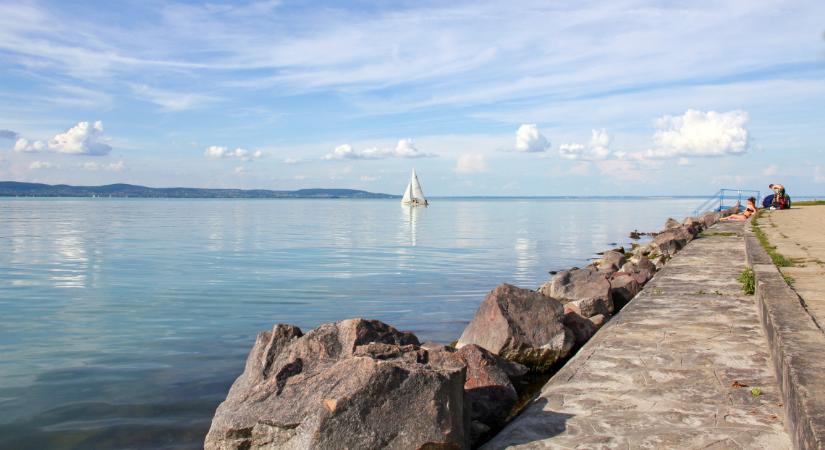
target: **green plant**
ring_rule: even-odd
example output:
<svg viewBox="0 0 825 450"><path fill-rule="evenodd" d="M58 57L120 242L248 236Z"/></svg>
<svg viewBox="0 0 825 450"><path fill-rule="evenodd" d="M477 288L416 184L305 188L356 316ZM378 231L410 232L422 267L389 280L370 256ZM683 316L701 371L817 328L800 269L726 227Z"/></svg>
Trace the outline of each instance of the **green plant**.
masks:
<svg viewBox="0 0 825 450"><path fill-rule="evenodd" d="M789 286L793 286L794 282L795 284L795 280L792 276L783 274L783 276L782 274L784 280Z"/></svg>
<svg viewBox="0 0 825 450"><path fill-rule="evenodd" d="M753 295L755 291L755 276L753 271L751 268L747 268L741 272L737 280L742 284L742 290L745 294L749 295Z"/></svg>
<svg viewBox="0 0 825 450"><path fill-rule="evenodd" d="M752 229L757 239L768 254L776 267L789 267L793 265L792 262L776 251L776 247L771 245L765 233L761 229L759 223L759 219L764 210L761 210L756 213L751 221Z"/></svg>
<svg viewBox="0 0 825 450"><path fill-rule="evenodd" d="M797 201L793 202L792 206L814 206L825 205L825 200L812 200L810 201Z"/></svg>
<svg viewBox="0 0 825 450"><path fill-rule="evenodd" d="M761 389L757 387L753 387L750 392L753 397L759 397L762 393Z"/></svg>

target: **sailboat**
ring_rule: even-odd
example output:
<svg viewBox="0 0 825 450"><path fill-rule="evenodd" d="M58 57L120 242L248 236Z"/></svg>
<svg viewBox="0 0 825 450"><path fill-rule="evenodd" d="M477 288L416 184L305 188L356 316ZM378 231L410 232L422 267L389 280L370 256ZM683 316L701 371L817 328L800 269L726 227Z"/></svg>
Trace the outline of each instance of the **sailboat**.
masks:
<svg viewBox="0 0 825 450"><path fill-rule="evenodd" d="M402 200L402 204L412 206L428 206L428 202L424 196L422 189L415 171L413 168L412 172L411 179L404 193Z"/></svg>

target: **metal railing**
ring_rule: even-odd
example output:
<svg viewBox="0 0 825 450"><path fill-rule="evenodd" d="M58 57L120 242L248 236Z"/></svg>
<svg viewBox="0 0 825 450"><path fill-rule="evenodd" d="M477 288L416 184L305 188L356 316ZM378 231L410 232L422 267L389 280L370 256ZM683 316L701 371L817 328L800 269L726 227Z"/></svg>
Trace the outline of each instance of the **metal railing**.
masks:
<svg viewBox="0 0 825 450"><path fill-rule="evenodd" d="M756 198L757 205L759 205L761 200L761 195L760 191L754 190L730 189L720 189L694 210L693 215L696 216L708 211L721 211L733 207L737 205L744 206L746 199L752 196Z"/></svg>

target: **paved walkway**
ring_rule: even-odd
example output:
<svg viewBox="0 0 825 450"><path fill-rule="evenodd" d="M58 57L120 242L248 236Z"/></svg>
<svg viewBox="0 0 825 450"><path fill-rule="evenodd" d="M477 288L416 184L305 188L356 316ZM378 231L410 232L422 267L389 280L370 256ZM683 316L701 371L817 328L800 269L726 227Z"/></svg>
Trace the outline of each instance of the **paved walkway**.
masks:
<svg viewBox="0 0 825 450"><path fill-rule="evenodd" d="M622 312L613 319L559 372L545 385L539 398L483 449L514 448L620 448L729 449L745 448L790 449L790 441L783 425L782 405L766 341L757 313L754 297L741 295L737 277L746 265L741 223L718 224L707 232L708 236L694 240L668 264ZM754 386L762 393L755 397L751 392Z"/></svg>
<svg viewBox="0 0 825 450"><path fill-rule="evenodd" d="M825 206L803 206L779 211L765 211L760 219L760 227L766 234L771 244L777 247L777 252L794 262L794 266L780 268L781 272L793 278L792 287L804 301L808 310L821 327L825 327Z"/></svg>

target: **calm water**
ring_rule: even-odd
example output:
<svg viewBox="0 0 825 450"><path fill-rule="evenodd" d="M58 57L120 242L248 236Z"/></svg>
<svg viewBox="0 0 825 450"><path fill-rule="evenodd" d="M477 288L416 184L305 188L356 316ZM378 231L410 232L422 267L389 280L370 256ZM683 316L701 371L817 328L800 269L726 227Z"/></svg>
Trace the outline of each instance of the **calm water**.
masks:
<svg viewBox="0 0 825 450"><path fill-rule="evenodd" d="M0 199L0 448L33 449L58 448L199 448L215 408L241 370L256 333L282 321L308 329L324 322L359 316L381 319L401 329L414 331L420 339L447 342L456 339L487 291L503 281L534 289L548 278L547 271L582 264L612 243L627 243L628 230L659 230L668 216L683 218L701 201L693 199L569 200L554 199L436 200L430 208L410 211L391 200L226 200Z"/></svg>

